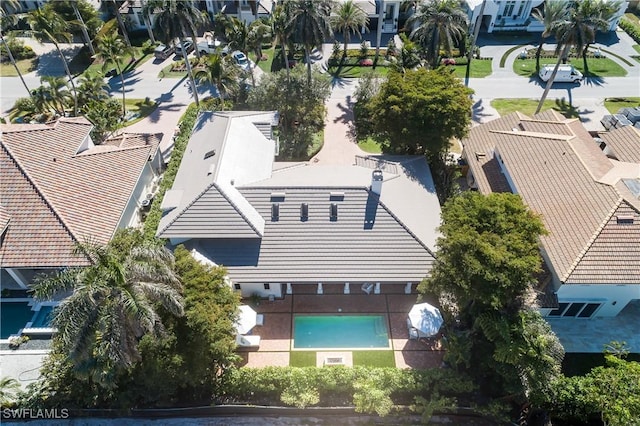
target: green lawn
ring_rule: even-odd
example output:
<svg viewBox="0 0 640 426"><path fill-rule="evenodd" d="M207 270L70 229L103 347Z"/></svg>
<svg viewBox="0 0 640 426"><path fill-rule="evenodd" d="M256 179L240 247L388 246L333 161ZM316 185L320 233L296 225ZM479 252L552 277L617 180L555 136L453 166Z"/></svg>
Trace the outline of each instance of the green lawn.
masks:
<svg viewBox="0 0 640 426"><path fill-rule="evenodd" d="M589 74L585 77L621 77L627 74L625 70L615 62L608 58L588 58L587 61L589 69ZM537 76L535 71L536 63L535 59L516 59L514 63L513 69L516 74L527 77ZM574 58L568 62L574 67L584 73L583 58L578 59ZM540 60L540 66L551 65L555 65L556 61L552 58L544 58Z"/></svg>
<svg viewBox="0 0 640 426"><path fill-rule="evenodd" d="M368 153L378 154L383 152L382 151L381 146L379 142L374 139L370 137L366 138L366 139L358 141L358 146L364 151Z"/></svg>
<svg viewBox="0 0 640 426"><path fill-rule="evenodd" d="M262 59L258 64L259 68L266 73L267 73L271 72L273 60L274 60L275 51L274 47L269 49L263 49L263 55L267 55L267 59L266 61L262 61ZM254 61L254 64L257 57L256 55L255 55L250 55Z"/></svg>
<svg viewBox="0 0 640 426"><path fill-rule="evenodd" d="M624 14L624 18L628 19L630 21L636 25L640 25L640 17L630 12L628 12Z"/></svg>
<svg viewBox="0 0 640 426"><path fill-rule="evenodd" d="M640 53L640 45L636 45L638 44L634 45L633 44L633 48L639 53Z"/></svg>
<svg viewBox="0 0 640 426"><path fill-rule="evenodd" d="M334 77L347 78L359 78L371 71L374 71L378 77L385 77L389 71L389 67L381 66L372 67L352 65L346 65L342 66L332 66L328 68L328 73Z"/></svg>
<svg viewBox="0 0 640 426"><path fill-rule="evenodd" d="M150 115L158 106L156 102L152 100L147 101L146 99L131 99L125 98L125 102L127 111L127 114L132 114L135 118L124 123L127 126L134 124ZM118 96L114 94L114 98L118 99Z"/></svg>
<svg viewBox="0 0 640 426"><path fill-rule="evenodd" d="M314 351L290 351L290 360L289 365L292 367L315 367L316 365L317 353Z"/></svg>
<svg viewBox="0 0 640 426"><path fill-rule="evenodd" d="M394 352L391 350L380 350L378 351L353 351L353 365L367 366L372 367L396 367L395 363Z"/></svg>
<svg viewBox="0 0 640 426"><path fill-rule="evenodd" d="M36 70L38 62L38 57L26 59L15 61L18 68L23 75ZM15 68L11 62L2 62L0 65L0 77L14 77L19 76Z"/></svg>
<svg viewBox="0 0 640 426"><path fill-rule="evenodd" d="M624 98L606 98L604 104L605 106L611 114L617 113L620 108L629 107L635 107L640 106L640 97L626 97Z"/></svg>
<svg viewBox="0 0 640 426"><path fill-rule="evenodd" d="M321 130L321 131L315 134L314 137L313 142L311 146L308 150L308 158L310 158L314 156L321 150L324 143L324 130Z"/></svg>
<svg viewBox="0 0 640 426"><path fill-rule="evenodd" d="M514 99L502 99L498 98L491 101L491 106L496 109L501 116L517 111L530 116L534 114L540 100L518 98ZM562 98L561 99L553 100L547 99L544 104L542 110L553 109L559 112L568 118L576 118L579 116L575 107L567 103L566 99Z"/></svg>
<svg viewBox="0 0 640 426"><path fill-rule="evenodd" d="M77 75L86 71L91 74L100 74L104 75L108 71L117 67L113 64L111 64L103 70L104 63L100 60L91 58L87 48L83 47L77 55L73 58L69 64L69 67L72 73ZM141 49L135 48L135 61L132 62L132 58L130 55L126 55L120 63L121 69L125 72L131 71L148 60L153 57L153 53L143 54Z"/></svg>
<svg viewBox="0 0 640 426"><path fill-rule="evenodd" d="M504 53L500 60L500 68L504 68L505 66L506 61L508 57L513 51L517 50L521 50L522 48L526 46L527 45L518 45L511 48Z"/></svg>
<svg viewBox="0 0 640 426"><path fill-rule="evenodd" d="M470 78L482 78L487 76L492 73L492 60L488 59L482 59L480 60L472 60L470 70ZM461 78L465 78L466 74L466 64L459 65L454 65L454 73L457 77Z"/></svg>

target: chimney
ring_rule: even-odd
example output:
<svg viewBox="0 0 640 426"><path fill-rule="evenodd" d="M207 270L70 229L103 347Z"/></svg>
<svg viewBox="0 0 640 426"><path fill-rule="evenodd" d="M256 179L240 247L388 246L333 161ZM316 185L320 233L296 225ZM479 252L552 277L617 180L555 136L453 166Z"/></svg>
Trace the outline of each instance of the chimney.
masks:
<svg viewBox="0 0 640 426"><path fill-rule="evenodd" d="M376 194L379 195L381 194L382 185L383 181L383 174L381 170L377 169L373 171L372 176L371 191Z"/></svg>

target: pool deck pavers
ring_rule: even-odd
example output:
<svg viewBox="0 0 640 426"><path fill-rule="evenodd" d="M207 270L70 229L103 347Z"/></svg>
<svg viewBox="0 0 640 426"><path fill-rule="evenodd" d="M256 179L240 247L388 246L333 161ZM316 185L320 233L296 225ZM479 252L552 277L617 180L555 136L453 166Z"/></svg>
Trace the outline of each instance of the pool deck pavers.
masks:
<svg viewBox="0 0 640 426"><path fill-rule="evenodd" d="M281 299L273 301L262 300L255 310L264 315L264 325L254 327L252 334L261 336L260 346L256 348L238 350L243 360L242 365L248 367L284 366L289 365L289 354L293 329L293 315L304 314L354 314L384 314L388 322L391 343L397 368L436 368L441 365L444 353L440 340L432 342L409 340L406 323L407 315L411 307L417 300L417 294L403 294L403 285L388 293L368 295L361 293L359 289L348 295L342 294L342 285L324 285L324 295L315 294L316 286L294 286L293 293ZM426 300L432 303L436 301Z"/></svg>

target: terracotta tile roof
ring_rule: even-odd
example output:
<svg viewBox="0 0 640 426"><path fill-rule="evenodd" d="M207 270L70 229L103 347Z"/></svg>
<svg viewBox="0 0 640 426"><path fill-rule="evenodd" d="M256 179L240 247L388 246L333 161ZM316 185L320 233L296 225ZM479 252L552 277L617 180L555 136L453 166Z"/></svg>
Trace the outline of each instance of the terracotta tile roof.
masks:
<svg viewBox="0 0 640 426"><path fill-rule="evenodd" d="M51 267L84 264L84 260L70 255L74 242L89 239L105 244L113 235L149 157L155 155L159 141L157 135L152 136L149 143L142 146L103 152L101 147L90 148L78 155L79 147L87 145L91 124L83 118L68 119L64 118L51 125L27 126L21 129L18 125L0 126L1 133L2 177L0 187L0 201L12 218L0 249L0 262L3 267Z"/></svg>
<svg viewBox="0 0 640 426"><path fill-rule="evenodd" d="M626 126L621 128L612 130L608 132L601 133L600 136L606 143L607 147L612 150L615 157L620 161L627 162L640 163L640 130L632 126Z"/></svg>
<svg viewBox="0 0 640 426"><path fill-rule="evenodd" d="M490 184L493 175L500 172L501 160L515 191L534 212L540 213L549 234L540 238L550 266L564 284L626 283L640 283L640 200L621 179L640 181L640 165L620 163L607 158L589 134L577 120L567 120L552 113L546 113L531 120L526 118L513 124L513 113L491 128L481 129L484 125L476 127L464 146L475 151L482 149L487 153L480 165L468 151L465 156L469 161L480 190L484 193L495 192ZM634 217L633 223L617 223L616 217ZM555 118L564 121L558 124L547 121ZM538 133L552 130L552 134ZM484 177L475 173L485 173Z"/></svg>
<svg viewBox="0 0 640 426"><path fill-rule="evenodd" d="M624 200L620 200L613 211L593 237L590 243L576 261L566 280L566 284L590 284L594 283L621 284L637 284L640 276L640 214L638 210Z"/></svg>

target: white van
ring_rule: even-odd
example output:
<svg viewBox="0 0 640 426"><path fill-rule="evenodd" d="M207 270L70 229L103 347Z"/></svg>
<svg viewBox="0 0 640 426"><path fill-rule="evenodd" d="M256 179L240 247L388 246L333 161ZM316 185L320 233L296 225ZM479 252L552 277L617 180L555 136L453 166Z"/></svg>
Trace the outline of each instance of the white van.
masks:
<svg viewBox="0 0 640 426"><path fill-rule="evenodd" d="M580 82L583 78L583 74L579 71L575 69L572 65L560 65L557 72L554 82ZM541 68L539 72L539 77L543 82L547 82L550 78L556 65L548 65Z"/></svg>

